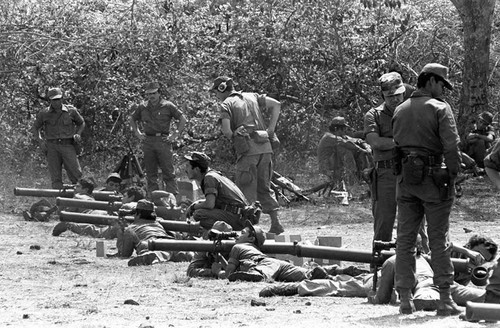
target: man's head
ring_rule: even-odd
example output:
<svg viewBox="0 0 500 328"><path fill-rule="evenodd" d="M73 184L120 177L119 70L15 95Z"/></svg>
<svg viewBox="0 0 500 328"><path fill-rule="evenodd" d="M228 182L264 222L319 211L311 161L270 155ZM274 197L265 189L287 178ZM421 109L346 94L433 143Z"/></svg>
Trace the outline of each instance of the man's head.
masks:
<svg viewBox="0 0 500 328"><path fill-rule="evenodd" d="M156 216L154 203L144 199L138 201L136 206L135 213L139 218L147 220L156 220Z"/></svg>
<svg viewBox="0 0 500 328"><path fill-rule="evenodd" d="M478 117L478 123L477 121L478 128L485 128L493 123L493 114L487 111L480 113Z"/></svg>
<svg viewBox="0 0 500 328"><path fill-rule="evenodd" d="M195 151L188 155L184 155L184 158L187 160L186 165L186 172L189 179L194 179L194 180L198 179L204 175L207 172L211 158L204 153Z"/></svg>
<svg viewBox="0 0 500 328"><path fill-rule="evenodd" d="M338 116L336 117L334 117L329 127L329 131L333 133L339 131L344 131L348 128L350 128L350 127L346 122L344 118L345 117Z"/></svg>
<svg viewBox="0 0 500 328"><path fill-rule="evenodd" d="M148 82L143 87L146 98L150 101L154 103L158 102L160 98L159 91L160 86L158 82Z"/></svg>
<svg viewBox="0 0 500 328"><path fill-rule="evenodd" d="M444 90L443 88L446 88L450 90L454 90L452 86L448 79L448 67L435 63L429 63L424 66L418 77L417 84L417 88L426 88L430 92L433 97L439 97L443 94Z"/></svg>
<svg viewBox="0 0 500 328"><path fill-rule="evenodd" d="M145 193L143 189L137 186L129 186L123 193L122 202L123 204L133 202L137 202L145 198Z"/></svg>
<svg viewBox="0 0 500 328"><path fill-rule="evenodd" d="M264 243L266 239L266 237L264 231L259 226L255 226L251 224L251 222L247 220L245 223L245 227L241 232L240 236L236 239L236 243L250 243L254 244L257 248L260 248Z"/></svg>
<svg viewBox="0 0 500 328"><path fill-rule="evenodd" d="M58 109L62 107L62 100L63 94L61 89L59 88L49 88L47 92L47 97L50 102L51 107Z"/></svg>
<svg viewBox="0 0 500 328"><path fill-rule="evenodd" d="M220 76L215 79L211 88L210 91L214 92L219 100L224 100L233 90L234 92L234 85L233 81L230 77L224 76Z"/></svg>
<svg viewBox="0 0 500 328"><path fill-rule="evenodd" d="M495 259L498 250L498 246L491 238L483 236L477 235L473 235L468 242L464 247L480 253L486 261L490 261Z"/></svg>
<svg viewBox="0 0 500 328"><path fill-rule="evenodd" d="M397 106L403 102L404 97L405 87L402 81L402 78L400 74L396 72L390 72L382 75L379 79L382 95L384 99L385 104L390 110L394 110Z"/></svg>
<svg viewBox="0 0 500 328"><path fill-rule="evenodd" d="M111 191L116 191L116 192L120 191L121 184L122 180L119 174L120 173L113 172L107 177L106 182L106 190Z"/></svg>
<svg viewBox="0 0 500 328"><path fill-rule="evenodd" d="M91 195L94 189L95 185L92 179L83 177L79 179L75 187L75 194L84 194Z"/></svg>

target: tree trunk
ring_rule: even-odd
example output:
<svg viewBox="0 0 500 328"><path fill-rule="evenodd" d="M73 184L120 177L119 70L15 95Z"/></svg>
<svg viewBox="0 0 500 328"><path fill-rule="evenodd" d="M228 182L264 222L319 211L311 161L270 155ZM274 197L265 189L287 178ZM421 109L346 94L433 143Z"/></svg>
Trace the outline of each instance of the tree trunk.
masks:
<svg viewBox="0 0 500 328"><path fill-rule="evenodd" d="M463 77L458 119L459 133L463 135L472 122L480 112L488 110L488 80L490 49L491 35L491 29L495 4L496 0L450 0L456 8L463 22L464 44L464 54Z"/></svg>

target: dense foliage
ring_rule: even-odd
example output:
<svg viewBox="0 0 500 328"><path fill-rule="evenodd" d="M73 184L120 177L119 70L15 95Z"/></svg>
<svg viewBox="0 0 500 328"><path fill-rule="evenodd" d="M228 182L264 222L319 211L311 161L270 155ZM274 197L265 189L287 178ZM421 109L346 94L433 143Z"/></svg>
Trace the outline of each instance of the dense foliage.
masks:
<svg viewBox="0 0 500 328"><path fill-rule="evenodd" d="M95 165L106 158L117 159L126 149L128 139L135 148L138 142L130 133L127 120L131 103L142 100L141 85L148 80L160 80L163 93L181 108L189 119L183 149L203 148L219 159L229 162L232 158L229 144L221 138L213 142L198 143L193 140L219 135L217 102L207 90L214 77L223 74L233 76L242 90L266 93L280 100L283 106L277 130L286 155L290 157L314 153L318 141L333 116L344 115L355 129L362 129L362 116L371 107L380 102L377 78L390 69L398 69L409 83L415 83L416 75L425 62L436 61L451 67L454 82L460 83L462 48L459 19L449 1L418 0L406 1L297 0L48 0L41 2L34 0L17 0L0 2L1 27L0 36L0 93L3 100L0 105L0 152L15 169L40 159L37 147L31 140L29 130L37 112L47 104L44 97L48 87L60 85L65 91L66 101L79 108L88 125L84 135L86 163ZM456 91L447 98L453 104L458 97Z"/></svg>

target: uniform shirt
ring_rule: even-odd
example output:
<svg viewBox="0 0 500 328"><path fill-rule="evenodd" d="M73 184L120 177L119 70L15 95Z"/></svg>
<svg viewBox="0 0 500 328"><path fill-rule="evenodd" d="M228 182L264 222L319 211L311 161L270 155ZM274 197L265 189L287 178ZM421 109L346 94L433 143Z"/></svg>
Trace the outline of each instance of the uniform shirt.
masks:
<svg viewBox="0 0 500 328"><path fill-rule="evenodd" d="M344 168L344 164L351 165L355 165L353 156L353 152L361 151L360 147L356 145L358 139L347 136L339 136L329 132L328 132L323 135L318 146L317 153L318 163L320 172L335 171Z"/></svg>
<svg viewBox="0 0 500 328"><path fill-rule="evenodd" d="M377 133L380 137L393 138L392 123L393 114L385 105L383 102L380 106L371 109L365 114L364 119L364 132L365 138L367 134L374 132ZM392 153L392 149L388 150L383 150L372 148L374 162L385 160L391 160L393 155Z"/></svg>
<svg viewBox="0 0 500 328"><path fill-rule="evenodd" d="M240 263L240 261L245 260L254 260L264 258L268 256L261 252L254 244L246 243L239 244L235 244L232 248L229 255L228 264L232 264L238 267Z"/></svg>
<svg viewBox="0 0 500 328"><path fill-rule="evenodd" d="M183 114L172 102L162 99L161 98L159 104L153 105L148 101L132 107L133 112L132 116L133 120L142 122L145 134L153 134L160 133L168 135L172 118L180 120Z"/></svg>
<svg viewBox="0 0 500 328"><path fill-rule="evenodd" d="M456 176L459 169L460 158L458 147L460 141L454 117L450 107L445 101L436 98L432 98L430 94L420 89L413 93L411 97L396 108L393 119L394 142L404 150L421 150L427 153L421 155L444 155L444 160L449 171L452 176Z"/></svg>
<svg viewBox="0 0 500 328"><path fill-rule="evenodd" d="M125 229L122 237L117 239L117 247L118 245L121 257L131 257L135 248L137 255L146 250L147 250L141 242L151 239L162 238L166 238L173 239L174 237L168 234L160 223L156 221L143 219L137 219Z"/></svg>
<svg viewBox="0 0 500 328"><path fill-rule="evenodd" d="M485 167L487 167L497 171L500 171L500 140L497 140L494 144L490 153L485 157L484 162Z"/></svg>
<svg viewBox="0 0 500 328"><path fill-rule="evenodd" d="M246 198L240 189L229 179L221 174L221 173L214 170L209 170L201 182L201 188L205 196L211 194L215 195L215 207L220 208L224 205L230 205L239 207L243 207L249 204Z"/></svg>
<svg viewBox="0 0 500 328"><path fill-rule="evenodd" d="M262 95L254 93L248 93L233 91L222 103L220 117L222 119L229 119L231 130L235 131L238 127L243 126L250 132L257 130L264 130L266 129L260 108L265 108L266 99L266 95ZM251 155L268 153L272 152L271 142L257 143L252 139L250 139L249 150L245 155Z"/></svg>
<svg viewBox="0 0 500 328"><path fill-rule="evenodd" d="M62 105L61 111L57 111L51 107L48 108L38 113L34 123L33 130L37 131L43 128L45 139L49 140L52 139L72 139L75 133L76 127L81 126L84 122L84 120L76 108L71 105Z"/></svg>
<svg viewBox="0 0 500 328"><path fill-rule="evenodd" d="M492 142L483 140L485 145L486 150L487 149L490 148L492 144L496 138L496 135L494 129L491 125L487 125L484 129L479 129L475 128L469 133L475 133L484 136L488 136L492 137L493 141Z"/></svg>

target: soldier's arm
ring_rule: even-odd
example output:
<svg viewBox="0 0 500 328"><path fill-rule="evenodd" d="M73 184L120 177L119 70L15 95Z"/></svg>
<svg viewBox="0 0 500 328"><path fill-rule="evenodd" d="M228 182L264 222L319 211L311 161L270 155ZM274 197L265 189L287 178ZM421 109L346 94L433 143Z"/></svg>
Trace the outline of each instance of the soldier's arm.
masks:
<svg viewBox="0 0 500 328"><path fill-rule="evenodd" d="M271 134L274 133L280 113L281 109L281 103L275 99L271 97L266 97L266 108L271 111L270 112L270 118L268 127L267 131Z"/></svg>
<svg viewBox="0 0 500 328"><path fill-rule="evenodd" d="M383 150L390 150L394 148L395 144L392 138L385 137L381 137L377 132L371 132L366 135L366 139L367 143L371 146L372 149Z"/></svg>

